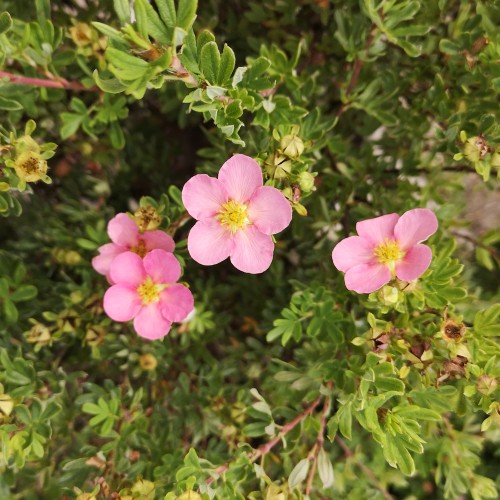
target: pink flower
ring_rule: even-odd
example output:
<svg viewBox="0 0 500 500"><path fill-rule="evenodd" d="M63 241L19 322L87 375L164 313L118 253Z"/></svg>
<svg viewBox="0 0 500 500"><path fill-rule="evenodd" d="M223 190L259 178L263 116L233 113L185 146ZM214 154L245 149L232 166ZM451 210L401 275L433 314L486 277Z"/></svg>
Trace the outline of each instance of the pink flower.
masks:
<svg viewBox="0 0 500 500"><path fill-rule="evenodd" d="M125 213L120 213L108 222L108 233L113 243L105 244L98 249L99 255L93 258L92 265L97 272L103 275L107 276L108 281L112 283L110 276L110 267L115 257L125 252L131 251L143 258L150 250L157 249L162 249L168 252L174 252L175 244L172 238L164 232L160 230L156 230L146 231L142 234L139 233L139 229L135 221Z"/></svg>
<svg viewBox="0 0 500 500"><path fill-rule="evenodd" d="M104 296L104 310L111 319L121 322L126 322L134 319L134 327L137 333L142 337L152 340L160 338L168 334L172 323L184 320L194 307L194 301L190 290L183 285L176 283L181 274L181 266L173 254L160 249L150 251L142 260L137 254L130 252L125 252L117 256L111 264L110 275L114 284L107 291Z"/></svg>
<svg viewBox="0 0 500 500"><path fill-rule="evenodd" d="M190 232L188 238L188 251L193 259L203 265L213 265L219 263L229 257L233 265L241 271L254 274L261 273L268 269L272 261L274 248L272 235L285 229L290 223L292 216L291 206L282 193L273 187L263 186L262 171L256 161L245 155L237 154L224 163L216 179L205 174L196 175L185 184L182 193L183 202L190 215L198 220Z"/></svg>
<svg viewBox="0 0 500 500"><path fill-rule="evenodd" d="M429 247L420 243L436 232L438 225L437 218L431 210L425 209L413 209L400 216L394 213L356 223L356 229L359 236L351 236L338 243L333 250L332 255L333 262L336 268L345 273L345 282L347 289L360 293L370 293L379 289L395 277L405 281L415 280L423 274L429 266L432 259L432 253Z"/></svg>

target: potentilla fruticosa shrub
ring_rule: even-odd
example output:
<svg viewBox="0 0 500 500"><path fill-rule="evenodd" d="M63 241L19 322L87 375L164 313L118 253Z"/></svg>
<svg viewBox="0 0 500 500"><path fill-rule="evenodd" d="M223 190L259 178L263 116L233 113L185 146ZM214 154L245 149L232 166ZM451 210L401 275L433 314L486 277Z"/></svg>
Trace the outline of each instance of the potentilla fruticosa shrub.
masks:
<svg viewBox="0 0 500 500"><path fill-rule="evenodd" d="M500 88L500 4L490 0L224 0L3 0L0 9L0 357L0 499L299 499L496 498L499 482L500 403L498 399L500 312L500 134L498 96Z"/></svg>

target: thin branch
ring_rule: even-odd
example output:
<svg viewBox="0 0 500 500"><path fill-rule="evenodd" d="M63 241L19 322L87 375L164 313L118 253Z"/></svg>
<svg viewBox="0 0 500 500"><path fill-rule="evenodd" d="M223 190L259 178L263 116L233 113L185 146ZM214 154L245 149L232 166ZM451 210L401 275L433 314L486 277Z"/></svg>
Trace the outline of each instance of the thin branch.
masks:
<svg viewBox="0 0 500 500"><path fill-rule="evenodd" d="M457 237L468 241L479 247L484 249L490 253L493 257L500 260L500 252L495 248L489 245L485 244L473 237L469 235L455 231L451 231L451 235L452 234Z"/></svg>
<svg viewBox="0 0 500 500"><path fill-rule="evenodd" d="M176 220L171 223L167 231L168 234L173 237L175 234L178 228L183 225L186 221L190 219L190 214L186 211L181 214Z"/></svg>
<svg viewBox="0 0 500 500"><path fill-rule="evenodd" d="M355 61L351 77L346 90L346 96L349 96L353 91L356 85L362 68L365 62L364 60L358 57ZM364 48L364 52L367 52L372 44L375 36L376 28L372 28L366 40ZM337 118L341 116L346 110L346 105L342 104L336 114Z"/></svg>
<svg viewBox="0 0 500 500"><path fill-rule="evenodd" d="M303 412L298 415L291 421L285 424L278 435L252 452L248 452L247 456L252 463L256 461L261 457L265 455L277 444L304 419L313 412L320 402L322 397L320 394ZM217 478L224 474L228 469L230 465L235 459L233 458L217 468L215 471ZM205 481L207 486L216 480L216 477L212 476Z"/></svg>
<svg viewBox="0 0 500 500"><path fill-rule="evenodd" d="M317 465L318 457L320 452L323 447L326 422L327 417L330 411L330 396L326 396L324 402L323 408L321 416L320 427L315 445L311 451L312 464L307 480L305 492L306 495L310 495L312 489L312 485ZM332 385L331 380L327 385L328 389L331 389Z"/></svg>
<svg viewBox="0 0 500 500"><path fill-rule="evenodd" d="M378 480L375 475L373 471L364 464L358 460L355 460L355 463L372 483L382 494L386 500L393 500L392 496ZM334 439L340 446L343 450L346 457L349 458L353 457L353 453L344 442L337 434Z"/></svg>
<svg viewBox="0 0 500 500"><path fill-rule="evenodd" d="M31 86L53 88L80 91L99 91L98 87L94 86L90 87L86 87L79 82L73 82L60 78L56 80L26 77L22 75L10 73L4 71L0 71L0 78L7 78L12 84Z"/></svg>

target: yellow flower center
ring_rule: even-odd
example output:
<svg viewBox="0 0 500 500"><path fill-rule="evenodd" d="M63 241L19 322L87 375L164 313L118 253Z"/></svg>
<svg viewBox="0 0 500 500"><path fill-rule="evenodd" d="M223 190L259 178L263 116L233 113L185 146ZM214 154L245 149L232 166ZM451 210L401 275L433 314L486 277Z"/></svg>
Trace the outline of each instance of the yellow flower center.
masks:
<svg viewBox="0 0 500 500"><path fill-rule="evenodd" d="M37 152L30 151L25 151L18 156L15 163L15 171L19 178L27 182L35 182L41 179L47 172L47 162L41 159Z"/></svg>
<svg viewBox="0 0 500 500"><path fill-rule="evenodd" d="M401 249L399 245L398 241L392 240L385 238L382 243L377 246L374 250L374 254L380 264L385 264L389 266L391 270L392 274L394 274L396 262L400 261L404 257L405 253Z"/></svg>
<svg viewBox="0 0 500 500"><path fill-rule="evenodd" d="M142 258L148 253L148 251L146 247L146 245L143 239L139 239L138 244L130 248L130 251L134 252Z"/></svg>
<svg viewBox="0 0 500 500"><path fill-rule="evenodd" d="M239 203L233 200L229 200L227 203L223 204L218 216L217 217L219 220L221 225L235 234L238 229L244 229L250 222L247 215L247 206L241 203Z"/></svg>
<svg viewBox="0 0 500 500"><path fill-rule="evenodd" d="M153 280L149 276L138 286L137 290L142 300L143 306L154 302L158 302L160 298L160 293L167 285L159 285L153 282Z"/></svg>

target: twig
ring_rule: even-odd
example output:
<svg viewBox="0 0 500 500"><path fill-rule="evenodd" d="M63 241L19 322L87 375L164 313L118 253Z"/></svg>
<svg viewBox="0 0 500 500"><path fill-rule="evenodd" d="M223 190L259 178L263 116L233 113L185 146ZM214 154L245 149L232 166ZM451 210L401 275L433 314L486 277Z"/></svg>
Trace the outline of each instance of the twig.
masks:
<svg viewBox="0 0 500 500"><path fill-rule="evenodd" d="M346 96L350 95L354 89L356 85L362 68L365 62L364 60L358 57L355 61L351 77L346 90ZM372 28L367 38L365 43L364 52L368 51L374 39L376 29ZM337 118L341 116L346 110L346 105L342 104L336 114Z"/></svg>
<svg viewBox="0 0 500 500"><path fill-rule="evenodd" d="M247 456L252 463L256 461L261 457L269 452L274 446L280 442L282 438L292 430L303 420L310 414L311 414L321 401L322 396L320 394L303 412L298 415L291 421L285 424L279 434L274 438L261 446L252 452L248 452ZM217 468L215 472L218 478L227 471L230 465L235 459L233 458ZM212 476L205 481L207 486L211 484L217 477Z"/></svg>
<svg viewBox="0 0 500 500"><path fill-rule="evenodd" d="M171 223L167 231L168 234L173 237L178 228L186 221L191 217L187 211L181 214L176 220Z"/></svg>
<svg viewBox="0 0 500 500"><path fill-rule="evenodd" d="M3 71L0 71L0 78L5 78L9 79L11 83L20 85L64 89L78 91L99 91L98 87L94 86L90 87L86 87L79 82L72 82L61 78L56 80L36 78L26 77L22 75L15 74Z"/></svg>
<svg viewBox="0 0 500 500"><path fill-rule="evenodd" d="M325 427L326 425L326 419L330 411L330 396L326 396L324 402L323 408L321 416L320 427L315 445L311 451L311 455L312 463L311 468L307 480L305 492L306 495L310 495L312 489L312 485L317 465L318 457L320 452L323 447ZM331 380L327 385L328 389L331 389L332 385Z"/></svg>
<svg viewBox="0 0 500 500"><path fill-rule="evenodd" d="M374 472L361 462L355 459L355 463L363 472L372 483L382 494L386 500L393 500L393 498L380 482L379 482L374 473ZM343 450L346 457L349 458L354 457L352 452L338 435L336 435L335 440L340 446Z"/></svg>
<svg viewBox="0 0 500 500"><path fill-rule="evenodd" d="M473 243L475 245L488 251L491 255L497 259L500 259L500 252L495 248L489 245L487 245L479 241L475 238L466 234L454 231L450 231L452 232L450 233L459 238L461 238L468 241Z"/></svg>

